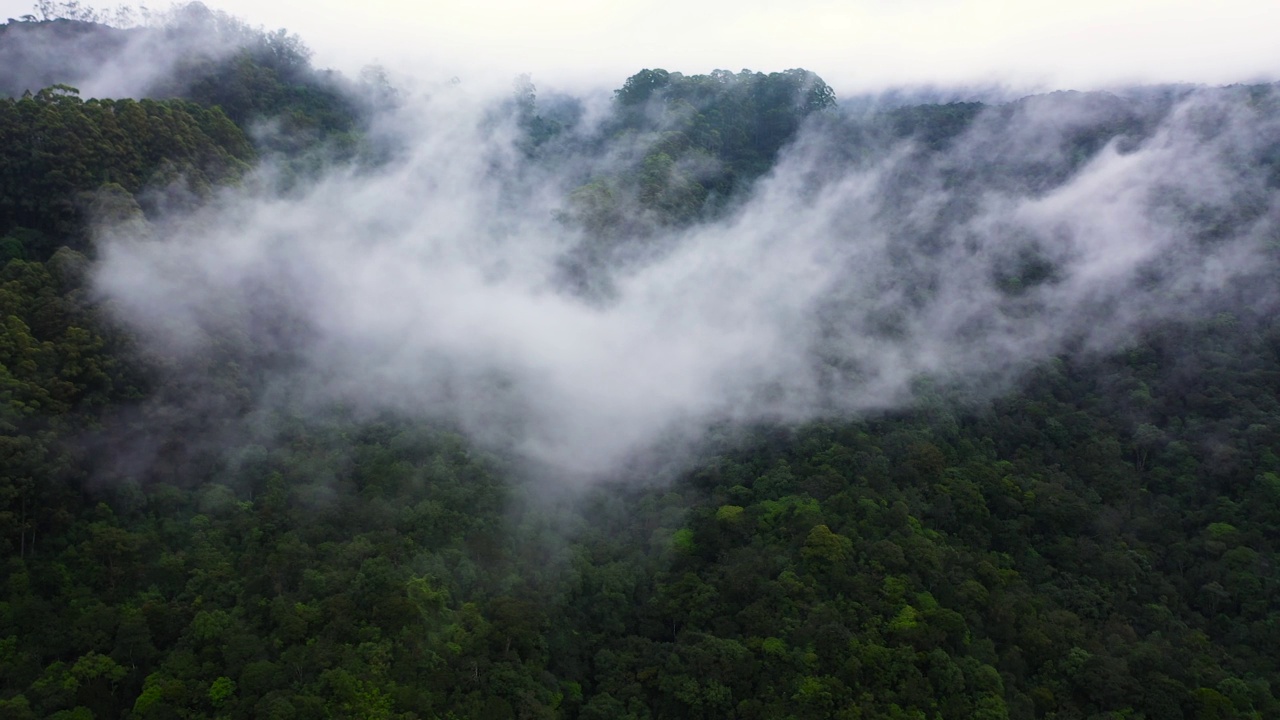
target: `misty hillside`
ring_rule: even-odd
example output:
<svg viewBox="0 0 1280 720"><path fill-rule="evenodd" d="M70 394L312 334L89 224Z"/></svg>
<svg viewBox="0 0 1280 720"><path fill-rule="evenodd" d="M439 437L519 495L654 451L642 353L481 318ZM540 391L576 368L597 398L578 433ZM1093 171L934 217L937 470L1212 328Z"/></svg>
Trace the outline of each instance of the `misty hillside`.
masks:
<svg viewBox="0 0 1280 720"><path fill-rule="evenodd" d="M122 28L85 20L62 17L46 21L13 21L0 26L0 95L16 98L60 83L77 88L88 98L183 99L221 108L229 118L273 148L297 152L320 141L350 133L360 126L369 95L331 71L320 71L309 65L310 52L297 36L281 30L268 33L195 2L161 13L148 13L151 25ZM73 8L79 3L63 3L62 10L74 9L73 17L97 18L98 12ZM268 122L282 125L271 137L261 130Z"/></svg>
<svg viewBox="0 0 1280 720"><path fill-rule="evenodd" d="M0 27L3 39L0 54L4 69L0 92L9 97L16 97L28 90L36 90L67 81L80 81L90 78L98 68L120 55L128 44L132 32L103 25L64 19L48 22L23 22L11 21Z"/></svg>
<svg viewBox="0 0 1280 720"><path fill-rule="evenodd" d="M44 2L47 17L0 25L0 718L555 718L605 720L674 718L1171 719L1280 718L1280 88L1172 86L1038 94L998 103L931 91L946 102L917 102L909 89L845 103L811 70L683 72L642 68L602 96L541 88L526 74L495 95L467 78L408 81L381 67L353 79L314 66L300 37L259 29L195 3L142 21Z"/></svg>

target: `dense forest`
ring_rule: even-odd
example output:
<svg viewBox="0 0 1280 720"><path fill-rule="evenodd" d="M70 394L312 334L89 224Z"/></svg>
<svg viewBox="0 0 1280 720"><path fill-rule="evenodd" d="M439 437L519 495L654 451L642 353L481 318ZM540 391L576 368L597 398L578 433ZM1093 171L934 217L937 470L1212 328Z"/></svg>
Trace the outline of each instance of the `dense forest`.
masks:
<svg viewBox="0 0 1280 720"><path fill-rule="evenodd" d="M368 397L409 393L369 365L350 390L327 395L347 342L294 297L327 276L300 255L327 251L322 237L281 245L270 275L240 274L191 297L215 257L243 258L252 215L238 206L270 195L270 218L301 197L340 198L384 172L399 186L412 181L411 138L383 119L412 106L376 68L355 82L313 67L302 41L194 6L145 28L42 2L45 15L0 25L0 481L0 716L7 718L469 718L1204 719L1280 717L1280 249L1280 88L1265 85L1037 95L1006 103L839 103L830 87L809 70L688 74L647 68L624 80L598 118L579 97L538 91L526 75L474 123L500 149L475 161L501 207L555 194L543 221L558 234L538 291L622 323L642 273L703 238L729 245L763 198L781 194L833 210L817 234L856 238L819 246L833 281L784 274L777 287L811 286L800 358L736 397L621 447L608 470L534 452L518 411L459 412L465 403L528 404L532 424L548 424L517 372L489 372L481 385L457 371L431 413ZM81 97L97 69L142 47L176 54L129 97ZM1064 218L1173 236L1121 278L1106 250L1137 239L1108 236L1095 248ZM1152 157L1142 224L1107 225L1122 195L1098 168L1130 169ZM111 281L121 256L199 247L149 283ZM353 247L376 256L402 219L381 216ZM746 245L733 248L751 288L771 282ZM492 286L532 253L515 248L477 281ZM798 212L773 224L787 258L789 232L818 222ZM467 102L447 83L433 103ZM663 277L654 294L677 295L682 286ZM524 226L511 219L492 232L503 239ZM350 342L381 348L371 330ZM207 231L228 216L234 233Z"/></svg>

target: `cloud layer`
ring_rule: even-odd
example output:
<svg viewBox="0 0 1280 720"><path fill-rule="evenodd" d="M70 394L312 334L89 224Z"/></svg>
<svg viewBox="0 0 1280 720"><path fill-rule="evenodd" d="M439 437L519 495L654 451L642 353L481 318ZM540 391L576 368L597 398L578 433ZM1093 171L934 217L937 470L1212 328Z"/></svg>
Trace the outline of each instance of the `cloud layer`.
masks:
<svg viewBox="0 0 1280 720"><path fill-rule="evenodd" d="M1280 140L1269 96L1249 100L1244 90L1132 99L1059 93L983 110L959 136L932 143L870 130L855 118L827 117L811 123L742 201L713 219L638 241L653 249L606 269L611 294L588 298L563 283L560 271L566 253L592 238L562 220L566 197L585 179L609 171L618 154L594 152L590 128L581 128L580 149L549 160L525 156L515 121L497 121L492 101L452 86L408 102L386 124L408 150L402 159L377 169L333 168L307 190L275 195L265 174L195 214L158 218L146 229L103 228L95 287L150 348L189 368L215 343L241 343L289 357L261 373L277 393L262 402L333 404L399 412L456 423L480 440L503 445L576 477L602 476L674 434L691 437L715 421L800 420L897 406L911 401L914 383L926 377L981 393L998 392L1022 370L1069 347L1120 348L1151 321L1183 315L1228 284L1250 281L1272 266L1277 210L1268 167L1255 161Z"/></svg>

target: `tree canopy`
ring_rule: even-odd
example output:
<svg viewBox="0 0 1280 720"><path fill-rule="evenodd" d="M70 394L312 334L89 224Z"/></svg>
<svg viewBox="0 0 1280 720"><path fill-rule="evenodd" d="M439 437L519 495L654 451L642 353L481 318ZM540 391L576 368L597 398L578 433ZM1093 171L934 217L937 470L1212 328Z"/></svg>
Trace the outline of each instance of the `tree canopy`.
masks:
<svg viewBox="0 0 1280 720"><path fill-rule="evenodd" d="M249 329L213 329L209 350L180 373L118 322L88 281L98 255L89 219L146 224L174 201L199 205L269 152L304 158L320 139L363 132L350 100L319 80L304 47L285 32L266 34L225 59L193 58L173 80L169 99L82 99L71 85L54 85L0 101L0 667L0 716L8 718L572 718L1199 719L1280 717L1280 318L1245 285L1205 292L1204 312L1151 323L1114 350L1061 353L1038 364L995 399L973 402L953 388L921 382L912 402L891 411L713 428L701 452L670 481L632 478L560 494L523 468L520 452L481 445L446 422L341 407L273 409L267 367L294 361L287 349L259 345ZM727 211L810 123L830 123L831 162L853 164L890 147L933 159L989 111L998 122L1037 103L906 105L851 119L838 114L831 88L807 70L690 75L649 68L625 80L597 134L575 133L575 114L518 79L512 112L528 162L551 164L623 147L626 163L585 164L562 221L587 239L573 260L604 265L665 229L685 228ZM1094 113L1040 157L981 156L944 174L957 188L943 217L961 217L981 189L1016 185L1033 197L1076 173L1089 159L1150 133L1156 108L1102 95L1071 98ZM1015 301L1056 277L1053 257L1030 246L995 264L1000 297ZM1252 196L1222 216L1185 198L1186 225L1203 244L1270 211ZM937 228L908 228L919 179L907 171L885 182L886 215L902 217L901 243L939 243ZM249 126L276 114L289 118L284 142L255 148ZM1264 102L1240 92L1230 102Z"/></svg>

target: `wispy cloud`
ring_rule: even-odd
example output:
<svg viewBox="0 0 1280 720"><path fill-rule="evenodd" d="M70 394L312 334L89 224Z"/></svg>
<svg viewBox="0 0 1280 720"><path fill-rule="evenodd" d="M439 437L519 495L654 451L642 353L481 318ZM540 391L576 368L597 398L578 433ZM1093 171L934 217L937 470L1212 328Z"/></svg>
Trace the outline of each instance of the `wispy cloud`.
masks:
<svg viewBox="0 0 1280 720"><path fill-rule="evenodd" d="M266 373L292 399L394 411L455 422L481 440L500 442L573 475L599 475L674 432L692 436L708 423L846 415L910 402L914 381L927 376L983 393L998 391L1030 365L1081 341L1100 349L1119 348L1148 322L1191 312L1206 294L1268 268L1277 212L1265 169L1248 160L1280 140L1276 119L1236 91L1199 91L1165 104L1126 103L1106 96L1050 95L987 110L945 148L930 151L912 140L854 143L853 119L811 124L739 206L718 218L644 240L658 250L608 269L612 294L586 300L558 275L565 252L590 238L559 220L567 196L588 174L607 171L609 160L585 151L548 163L523 155L514 122L495 122L489 98L452 86L406 103L390 125L409 149L404 159L375 170L334 167L306 191L274 196L266 180L226 193L196 214L158 218L144 238L103 228L95 287L154 350L179 358L198 358L212 340L277 347L292 360Z"/></svg>

